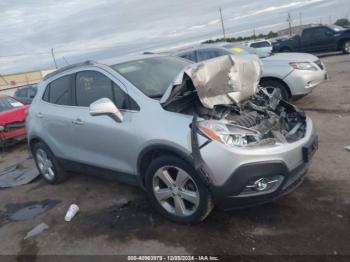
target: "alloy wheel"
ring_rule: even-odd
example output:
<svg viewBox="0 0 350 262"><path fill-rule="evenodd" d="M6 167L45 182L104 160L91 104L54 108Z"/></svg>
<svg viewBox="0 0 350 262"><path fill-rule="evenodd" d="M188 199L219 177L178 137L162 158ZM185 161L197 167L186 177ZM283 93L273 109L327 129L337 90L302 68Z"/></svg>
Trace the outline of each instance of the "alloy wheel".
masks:
<svg viewBox="0 0 350 262"><path fill-rule="evenodd" d="M168 212L174 215L182 217L189 216L196 212L198 208L200 201L199 191L196 184L189 174L185 171L177 167L173 166L165 166L158 169L153 177L153 189L154 195L160 205Z"/></svg>
<svg viewBox="0 0 350 262"><path fill-rule="evenodd" d="M36 158L37 162L40 172L45 178L49 180L53 180L55 176L53 165L51 160L49 159L47 154L43 149L39 148L36 152Z"/></svg>
<svg viewBox="0 0 350 262"><path fill-rule="evenodd" d="M350 42L347 42L344 47L344 48L346 52L346 53L350 53Z"/></svg>

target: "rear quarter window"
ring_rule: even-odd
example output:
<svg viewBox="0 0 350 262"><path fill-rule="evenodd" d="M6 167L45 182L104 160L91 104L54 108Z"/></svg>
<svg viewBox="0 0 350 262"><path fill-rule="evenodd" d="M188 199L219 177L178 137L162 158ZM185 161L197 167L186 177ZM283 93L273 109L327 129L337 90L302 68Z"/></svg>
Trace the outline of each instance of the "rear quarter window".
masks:
<svg viewBox="0 0 350 262"><path fill-rule="evenodd" d="M73 76L75 75L68 75L61 77L53 81L47 86L43 96L42 99L47 102L60 105L71 105L71 95Z"/></svg>

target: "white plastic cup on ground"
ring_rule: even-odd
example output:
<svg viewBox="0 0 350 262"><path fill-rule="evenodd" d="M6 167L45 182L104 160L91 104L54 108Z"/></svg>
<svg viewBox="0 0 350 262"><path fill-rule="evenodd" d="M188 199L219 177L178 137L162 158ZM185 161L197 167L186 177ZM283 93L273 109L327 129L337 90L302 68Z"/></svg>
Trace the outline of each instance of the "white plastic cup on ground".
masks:
<svg viewBox="0 0 350 262"><path fill-rule="evenodd" d="M71 204L65 216L65 221L70 222L72 218L76 215L79 210L79 207L75 204Z"/></svg>

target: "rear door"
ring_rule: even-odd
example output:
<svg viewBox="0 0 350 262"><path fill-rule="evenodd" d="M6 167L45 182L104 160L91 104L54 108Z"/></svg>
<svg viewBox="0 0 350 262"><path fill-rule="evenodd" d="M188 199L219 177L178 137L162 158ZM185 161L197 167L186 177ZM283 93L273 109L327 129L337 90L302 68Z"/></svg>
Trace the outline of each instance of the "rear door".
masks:
<svg viewBox="0 0 350 262"><path fill-rule="evenodd" d="M75 87L75 102L76 110L74 111L76 140L75 144L80 150L78 158L80 162L89 165L129 174L134 172L130 159L133 159L136 150L139 146L137 132L135 132L133 123L134 115L138 113L139 109L136 103L128 95L125 89L120 82L114 81L102 70L93 70L81 71L76 74ZM123 122L118 123L110 117L105 115L97 116L91 116L89 113L89 105L101 98L108 98L114 102L123 115Z"/></svg>
<svg viewBox="0 0 350 262"><path fill-rule="evenodd" d="M72 123L73 119L72 114L73 116L74 107L72 107L72 86L74 79L74 74L70 74L56 79L49 83L46 88L42 100L43 100L41 106L35 107L34 117L42 124L38 125L43 129L40 132L43 139L48 145L56 156L63 159L76 160L79 152L78 148L75 145L76 136L74 132Z"/></svg>

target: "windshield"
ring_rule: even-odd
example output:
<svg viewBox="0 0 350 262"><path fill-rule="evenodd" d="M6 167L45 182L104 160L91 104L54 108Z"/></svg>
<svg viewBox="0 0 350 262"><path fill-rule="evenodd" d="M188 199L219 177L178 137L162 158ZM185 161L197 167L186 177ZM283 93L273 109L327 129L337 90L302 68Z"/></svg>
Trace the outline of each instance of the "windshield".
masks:
<svg viewBox="0 0 350 262"><path fill-rule="evenodd" d="M152 98L158 98L162 97L164 93L176 76L181 72L183 68L190 64L188 61L174 57L168 56L162 57L153 57L132 61L114 65L111 67L119 73L129 81L136 87L141 91L148 96Z"/></svg>
<svg viewBox="0 0 350 262"><path fill-rule="evenodd" d="M330 28L335 31L337 32L346 30L346 29L340 26L334 25L329 25L329 29Z"/></svg>
<svg viewBox="0 0 350 262"><path fill-rule="evenodd" d="M4 111L19 107L23 106L24 105L20 102L12 98L8 97L1 97L0 100L0 111Z"/></svg>
<svg viewBox="0 0 350 262"><path fill-rule="evenodd" d="M250 47L241 45L233 44L228 44L223 46L228 49L235 54L241 55L248 54L254 54L261 58L267 57L271 55L270 53L265 51Z"/></svg>

